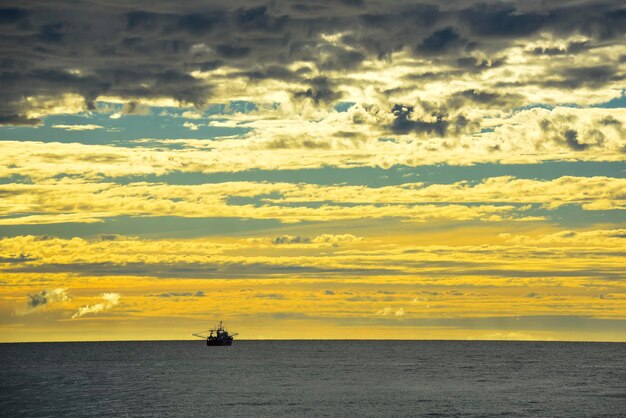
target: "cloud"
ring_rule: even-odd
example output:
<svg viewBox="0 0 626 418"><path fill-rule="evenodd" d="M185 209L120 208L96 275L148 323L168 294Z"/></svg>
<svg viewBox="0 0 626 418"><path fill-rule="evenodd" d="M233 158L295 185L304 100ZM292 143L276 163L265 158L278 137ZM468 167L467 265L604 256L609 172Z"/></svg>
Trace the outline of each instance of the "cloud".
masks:
<svg viewBox="0 0 626 418"><path fill-rule="evenodd" d="M33 261L27 263L7 264L0 269L9 276L16 274L29 276L71 274L83 277L116 277L191 278L208 280L281 277L295 280L343 276L349 278L361 276L365 280L380 278L417 278L425 284L435 281L457 281L444 290L437 288L406 295L407 300L413 298L434 300L474 298L475 294L461 287L467 283L499 282L505 278L520 285L528 286L534 283L568 280L572 286L580 286L592 279L597 286L618 281L623 275L620 262L626 251L626 232L620 229L602 230L566 230L545 235L542 226L527 230L526 234L493 235L491 244L460 245L457 241L428 236L430 232L402 224L382 232L400 238L390 239L368 239L351 248L317 247L309 243L295 251L285 251L284 247L268 245L265 239L241 237L226 241L217 238L187 239L140 239L129 237L104 242L97 237L92 239L21 236L0 239L0 253L18 254L27 248ZM405 299L401 294L382 294L377 291L392 292L398 289L382 286L374 292L351 294L353 302L366 301L384 301L387 296L395 300ZM459 231L470 238L483 229L473 227ZM410 241L403 240L407 233L413 237ZM505 223L507 228L518 228Z"/></svg>
<svg viewBox="0 0 626 418"><path fill-rule="evenodd" d="M123 235L117 234L101 234L98 236L100 240L105 241L113 241L122 240L128 238Z"/></svg>
<svg viewBox="0 0 626 418"><path fill-rule="evenodd" d="M364 239L351 234L322 234L315 237L312 241L315 243L320 243L337 245L346 243L357 242Z"/></svg>
<svg viewBox="0 0 626 418"><path fill-rule="evenodd" d="M94 110L95 100L104 99L126 103L123 113L134 114L143 105L163 103L201 107L226 97L233 100L254 97L267 103L279 103L293 115L316 108L331 108L334 102L348 96L361 104L391 109L395 102L415 107L418 97L436 98L443 105L452 91L442 92L441 84L463 88L492 87L505 82L513 95L519 94L517 106L538 103L533 86L544 83L546 98L560 97L566 104L588 101L590 97L569 100L577 94L572 89L597 88L600 95L621 87L623 72L618 58L623 55L624 15L618 3L585 0L578 2L462 1L444 5L433 1L349 1L314 5L280 1L191 2L174 10L166 5L120 5L114 9L102 0L76 7L71 14L65 13L65 3L54 0L41 7L26 3L6 10L1 21L13 34L4 41L13 56L5 60L2 78L4 100L0 107L0 124L38 124L45 115L67 113L55 104L72 94L76 111ZM437 134L464 130L461 116L438 112L433 121L401 117L395 128ZM411 83L396 74L425 69L442 78ZM104 43L102 32L119 34Z"/></svg>
<svg viewBox="0 0 626 418"><path fill-rule="evenodd" d="M34 179L48 179L60 176L81 176L88 178L158 175L176 172L197 173L237 172L254 169L273 170L318 168L328 166L344 168L369 167L390 167L396 165L420 166L444 163L459 165L478 163L536 163L552 160L620 161L623 157L626 109L556 107L552 109L535 108L506 112L489 109L502 101L506 102L512 93L494 92L488 89L476 90L460 89L448 100L453 109L445 110L445 105L411 104L393 114L391 104L384 107L354 105L345 112L326 112L295 116L286 110L263 110L245 114L227 115L226 123L250 130L245 135L212 140L174 139L149 139L156 147L27 141L1 141L0 148L3 158L0 162L0 175L7 177L14 175L28 176ZM484 111L476 111L474 101L478 98L486 102ZM424 124L429 128L421 131L415 127ZM473 110L456 108L469 105ZM496 94L490 101L485 97Z"/></svg>
<svg viewBox="0 0 626 418"><path fill-rule="evenodd" d="M61 129L69 131L80 131L91 130L102 129L105 127L98 125L92 124L72 125L60 124L56 124L51 126L53 127L51 128Z"/></svg>
<svg viewBox="0 0 626 418"><path fill-rule="evenodd" d="M393 120L389 127L392 133L399 134L406 134L412 132L419 134L433 135L443 137L450 133L457 135L462 132L470 125L470 121L462 115L458 115L451 119L448 115L438 112L434 112L425 119L419 119L414 117L414 107L395 104L391 110L394 116Z"/></svg>
<svg viewBox="0 0 626 418"><path fill-rule="evenodd" d="M377 315L387 316L391 314L392 312L392 308L390 307L386 307L376 313L378 314Z"/></svg>
<svg viewBox="0 0 626 418"><path fill-rule="evenodd" d="M307 81L306 81L310 86L306 90L302 90L293 92L293 97L296 99L310 99L314 104L318 105L321 103L332 103L338 100L342 97L342 94L334 90L333 89L333 83L327 77L318 77Z"/></svg>
<svg viewBox="0 0 626 418"><path fill-rule="evenodd" d="M77 275L85 288L114 282L134 288L161 278L162 298L183 297L206 311L203 295L179 284L186 278L205 279L207 295L236 286L256 288L227 306L290 306L302 316L344 313L384 323L408 322L407 316L441 313L413 323L423 326L482 326L486 332L506 332L519 318L507 319L495 328L491 316L523 312L620 316L626 232L618 224L626 208L625 183L619 168L626 151L626 109L622 107L626 69L626 17L622 3L606 1L436 0L355 0L306 2L253 0L182 2L174 7L166 2L78 2L70 9L60 0L18 2L0 12L5 54L0 72L0 124L37 127L27 130L4 128L5 139L29 135L28 141L0 141L0 222L5 235L22 235L0 240L2 280L8 301L16 284L48 282L53 289ZM69 131L86 130L108 117L127 132L122 137L97 135L97 141L73 142ZM430 303L412 305L410 315L391 303L412 298L415 284L432 289L416 295ZM218 234L232 223L241 234L254 228L254 238L237 235L185 239L180 236ZM102 297L81 308L86 313L103 312L120 299ZM142 121L162 127L154 138L135 138ZM94 237L65 239L25 236L33 231ZM28 300L34 310L50 305L51 297L37 293ZM98 233L124 231L130 225L147 239ZM549 295L552 286L565 296L562 302L527 295ZM400 184L399 166L421 182ZM472 285L489 290L488 302L470 290ZM168 305L164 300L143 298L141 302ZM493 173L524 173L522 179ZM224 178L271 179L226 182ZM616 295L616 300L597 298L597 294ZM144 317L160 313L146 308ZM533 330L546 320L537 317ZM552 327L563 327L560 316ZM353 289L348 300L344 285Z"/></svg>
<svg viewBox="0 0 626 418"><path fill-rule="evenodd" d="M188 122L184 122L183 125L186 128L193 131L197 131L199 129L199 125L194 123Z"/></svg>
<svg viewBox="0 0 626 418"><path fill-rule="evenodd" d="M390 307L386 307L382 309L378 311L377 311L376 315L385 316L403 317L405 314L403 307L394 310L394 309Z"/></svg>
<svg viewBox="0 0 626 418"><path fill-rule="evenodd" d="M57 288L53 289L43 290L37 293L27 296L26 311L22 314L30 313L34 312L39 309L47 306L51 303L64 302L69 301L71 298L67 292L67 288Z"/></svg>
<svg viewBox="0 0 626 418"><path fill-rule="evenodd" d="M153 296L162 298L183 297L204 297L205 295L206 294L202 291L198 291L194 292L168 292L159 294L155 294L145 295L148 296Z"/></svg>
<svg viewBox="0 0 626 418"><path fill-rule="evenodd" d="M88 314L96 314L110 310L112 308L118 304L121 297L121 294L110 292L112 293L102 293L101 296L103 302L90 305L85 305L79 308L77 312L72 316L72 319L76 319Z"/></svg>
<svg viewBox="0 0 626 418"><path fill-rule="evenodd" d="M287 298L285 295L277 293L258 293L253 296L255 298L265 299L278 300L286 300Z"/></svg>
<svg viewBox="0 0 626 418"><path fill-rule="evenodd" d="M32 261L36 261L37 259L30 256L26 254L20 253L19 255L1 256L0 257L0 264L14 264L12 263L19 264L24 263Z"/></svg>
<svg viewBox="0 0 626 418"><path fill-rule="evenodd" d="M272 239L272 243L277 245L284 244L306 244L311 242L311 239L308 237L295 236L287 235L282 235L284 236L279 236Z"/></svg>
<svg viewBox="0 0 626 418"><path fill-rule="evenodd" d="M437 291L430 291L423 290L416 292L419 294L429 296L438 296L442 295L442 293Z"/></svg>
<svg viewBox="0 0 626 418"><path fill-rule="evenodd" d="M512 213L514 207L507 205L488 205L471 206L455 204L435 205L431 204L411 205L404 203L382 206L367 202L353 206L343 205L346 198L337 194L340 190L333 187L328 188L312 186L322 192L330 192L337 195L327 197L338 202L317 207L285 205L281 204L255 206L247 204L228 204L227 195L249 197L263 194L263 189L282 192L295 198L301 186L290 184L243 183L224 183L189 186L140 183L124 185L98 183L68 184L63 190L49 185L12 184L0 186L0 190L14 192L12 199L17 204L6 208L17 211L17 217L0 219L2 225L65 222L98 222L100 218L122 215L204 217L209 213L214 217L233 217L263 219L279 219L284 222L299 222L305 220L318 220L397 217L410 219L419 222L434 218L474 219L479 218L495 221L503 219L515 219ZM316 243L346 243L357 239L353 236L340 236L323 235L314 239ZM296 236L281 236L274 239L274 244L304 244L312 242L311 238ZM38 194L40 200L28 202L25 198L32 193ZM45 213L40 215L21 215L28 207L28 212ZM68 208L67 201L71 198L74 206ZM414 194L410 191L397 190L405 194ZM389 200L399 199L389 194ZM78 213L66 213L73 208ZM365 194L359 200L369 199ZM372 188L374 195L379 192ZM527 219L523 215L520 220Z"/></svg>
<svg viewBox="0 0 626 418"><path fill-rule="evenodd" d="M626 243L626 229L609 229L605 230L594 230L580 231L566 230L560 231L550 234L543 234L533 237L525 235L519 235L505 234L501 236L508 242L521 245L532 246L556 246L579 247L601 247L618 249L622 248Z"/></svg>
<svg viewBox="0 0 626 418"><path fill-rule="evenodd" d="M310 237L285 235L273 238L272 241L273 244L323 244L330 244L337 247L340 244L358 241L362 239L351 234L322 234L312 238Z"/></svg>

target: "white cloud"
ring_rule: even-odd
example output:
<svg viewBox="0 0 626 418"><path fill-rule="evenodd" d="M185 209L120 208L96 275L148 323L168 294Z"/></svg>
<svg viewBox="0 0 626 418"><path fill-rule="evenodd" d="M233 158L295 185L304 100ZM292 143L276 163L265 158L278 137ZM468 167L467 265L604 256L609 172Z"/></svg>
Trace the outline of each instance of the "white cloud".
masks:
<svg viewBox="0 0 626 418"><path fill-rule="evenodd" d="M199 112L193 111L186 111L181 114L182 118L198 120L203 118L203 114Z"/></svg>
<svg viewBox="0 0 626 418"><path fill-rule="evenodd" d="M77 312L72 316L72 319L78 318L83 316L87 314L95 314L106 311L110 309L114 306L118 304L121 297L121 294L110 292L112 293L106 293L100 294L104 302L99 303L92 305L85 305L79 308Z"/></svg>
<svg viewBox="0 0 626 418"><path fill-rule="evenodd" d="M190 122L187 122L183 123L183 126L188 129L194 131L198 130L199 125Z"/></svg>
<svg viewBox="0 0 626 418"><path fill-rule="evenodd" d="M104 127L99 125L91 124L75 125L59 124L55 124L57 125L52 125L52 128L61 129L69 131L81 131L90 130L103 129Z"/></svg>

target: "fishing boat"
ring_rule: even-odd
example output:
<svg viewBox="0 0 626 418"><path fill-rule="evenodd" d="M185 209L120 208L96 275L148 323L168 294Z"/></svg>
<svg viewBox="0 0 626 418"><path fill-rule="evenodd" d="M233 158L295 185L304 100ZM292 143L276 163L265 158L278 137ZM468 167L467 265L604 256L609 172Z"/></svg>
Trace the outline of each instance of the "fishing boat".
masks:
<svg viewBox="0 0 626 418"><path fill-rule="evenodd" d="M233 337L239 334L235 333L229 333L223 326L222 321L220 321L219 326L209 330L191 334L194 336L199 338L206 339L207 346L231 346L233 341Z"/></svg>

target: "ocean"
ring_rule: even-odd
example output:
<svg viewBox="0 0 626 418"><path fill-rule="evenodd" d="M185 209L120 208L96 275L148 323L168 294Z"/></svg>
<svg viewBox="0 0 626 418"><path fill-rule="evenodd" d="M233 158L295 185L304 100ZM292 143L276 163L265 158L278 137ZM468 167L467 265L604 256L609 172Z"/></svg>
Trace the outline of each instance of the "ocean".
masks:
<svg viewBox="0 0 626 418"><path fill-rule="evenodd" d="M146 416L246 416L521 416L626 416L626 344L604 343L433 341L236 341L232 347L206 347L203 341L53 343L0 344L0 415L6 417L29 416Z"/></svg>

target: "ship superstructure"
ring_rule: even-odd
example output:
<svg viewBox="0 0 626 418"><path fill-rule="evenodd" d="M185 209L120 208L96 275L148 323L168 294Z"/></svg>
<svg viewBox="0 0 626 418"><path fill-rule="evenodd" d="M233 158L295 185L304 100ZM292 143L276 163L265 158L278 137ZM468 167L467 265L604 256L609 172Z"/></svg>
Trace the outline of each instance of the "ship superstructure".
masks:
<svg viewBox="0 0 626 418"><path fill-rule="evenodd" d="M229 333L223 326L222 321L220 321L219 326L204 332L195 333L191 334L196 337L205 339L206 337L207 346L228 346L232 345L234 335L235 336L239 334L235 333Z"/></svg>

